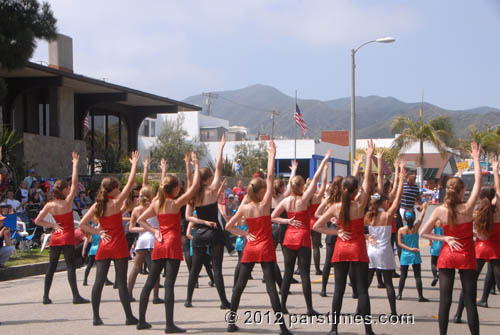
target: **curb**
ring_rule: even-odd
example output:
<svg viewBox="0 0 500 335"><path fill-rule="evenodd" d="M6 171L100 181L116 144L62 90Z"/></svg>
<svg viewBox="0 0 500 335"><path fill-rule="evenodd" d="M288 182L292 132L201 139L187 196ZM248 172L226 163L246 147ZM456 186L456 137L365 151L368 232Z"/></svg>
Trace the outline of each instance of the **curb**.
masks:
<svg viewBox="0 0 500 335"><path fill-rule="evenodd" d="M44 262L42 263L37 263L33 264L21 265L0 269L0 281L4 281L16 279L33 276L45 274L47 271L50 262ZM60 260L57 267L56 272L66 271L66 266L65 262ZM77 260L77 269L83 265L81 261Z"/></svg>

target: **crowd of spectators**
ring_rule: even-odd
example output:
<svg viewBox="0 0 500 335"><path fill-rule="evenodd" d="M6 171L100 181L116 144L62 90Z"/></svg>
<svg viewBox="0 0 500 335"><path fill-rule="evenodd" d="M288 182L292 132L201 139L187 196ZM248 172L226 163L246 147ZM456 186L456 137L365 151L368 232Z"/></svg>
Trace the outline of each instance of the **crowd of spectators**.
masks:
<svg viewBox="0 0 500 335"><path fill-rule="evenodd" d="M52 191L56 178L45 178L38 175L34 169L29 169L25 178L19 181L17 188L12 174L5 167L0 170L0 215L4 216L14 214L17 216L17 226L19 231L26 233L34 231L35 227L33 221L45 204L52 199ZM93 202L86 180L79 183L78 193L73 202L73 209L81 217L85 210L88 209ZM2 244L0 248L6 246L7 239L3 238L11 232L2 226L3 231L0 240ZM34 243L38 245L42 245L42 229L38 229ZM16 247L16 241L12 241L12 247ZM1 267L6 259L4 256L0 265ZM3 249L3 254L7 254L7 249ZM13 248L9 248L10 253L14 252ZM69 177L67 182L71 182L71 177Z"/></svg>

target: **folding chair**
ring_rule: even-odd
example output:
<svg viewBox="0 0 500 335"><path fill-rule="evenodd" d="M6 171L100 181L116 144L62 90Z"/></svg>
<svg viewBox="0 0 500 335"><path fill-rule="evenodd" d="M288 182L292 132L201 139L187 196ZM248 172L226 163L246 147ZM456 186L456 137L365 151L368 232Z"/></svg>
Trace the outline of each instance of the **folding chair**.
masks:
<svg viewBox="0 0 500 335"><path fill-rule="evenodd" d="M30 256L32 256L33 243L34 241L33 240L37 231L38 227L37 228L36 226L31 235L23 237L23 238L20 243L20 247L21 257L24 252L25 249L28 249Z"/></svg>
<svg viewBox="0 0 500 335"><path fill-rule="evenodd" d="M4 219L3 224L5 227L9 228L10 232L10 239L13 244L14 248L19 241L19 231L17 225L17 215L15 214L9 214L4 216L7 217ZM18 257L16 249L14 249L14 253L16 258L20 258Z"/></svg>

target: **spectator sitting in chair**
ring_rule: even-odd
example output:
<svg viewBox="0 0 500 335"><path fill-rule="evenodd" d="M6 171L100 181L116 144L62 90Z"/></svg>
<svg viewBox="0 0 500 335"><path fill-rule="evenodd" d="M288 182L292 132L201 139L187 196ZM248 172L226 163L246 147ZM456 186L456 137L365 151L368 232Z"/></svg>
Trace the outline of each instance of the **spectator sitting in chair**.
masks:
<svg viewBox="0 0 500 335"><path fill-rule="evenodd" d="M0 268L5 268L5 264L15 249L11 244L10 237L10 230L6 227L3 226L3 222L5 218L5 217L0 215ZM4 240L5 242L5 247L4 244Z"/></svg>
<svg viewBox="0 0 500 335"><path fill-rule="evenodd" d="M39 185L39 181L34 181L32 184L31 188L29 190L29 202L32 204L38 204L43 205L44 198L44 194Z"/></svg>
<svg viewBox="0 0 500 335"><path fill-rule="evenodd" d="M15 198L20 202L22 207L29 201L29 191L27 185L27 184L24 180L20 182L19 187L15 194Z"/></svg>
<svg viewBox="0 0 500 335"><path fill-rule="evenodd" d="M20 201L19 201L14 198L14 194L12 190L8 190L7 193L6 198L3 202L3 204L10 205L14 210L16 212L22 211L22 209Z"/></svg>

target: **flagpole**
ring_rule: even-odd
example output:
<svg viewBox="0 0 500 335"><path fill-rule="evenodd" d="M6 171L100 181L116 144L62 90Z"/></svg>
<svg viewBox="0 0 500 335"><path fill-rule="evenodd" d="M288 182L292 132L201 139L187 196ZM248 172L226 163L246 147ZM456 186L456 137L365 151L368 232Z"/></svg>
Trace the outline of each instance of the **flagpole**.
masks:
<svg viewBox="0 0 500 335"><path fill-rule="evenodd" d="M296 143L297 138L296 133L297 124L294 119L295 128L294 126L294 160L296 160L296 147L297 141ZM297 103L297 90L295 90L295 99L294 114L294 118L295 120L295 115Z"/></svg>

